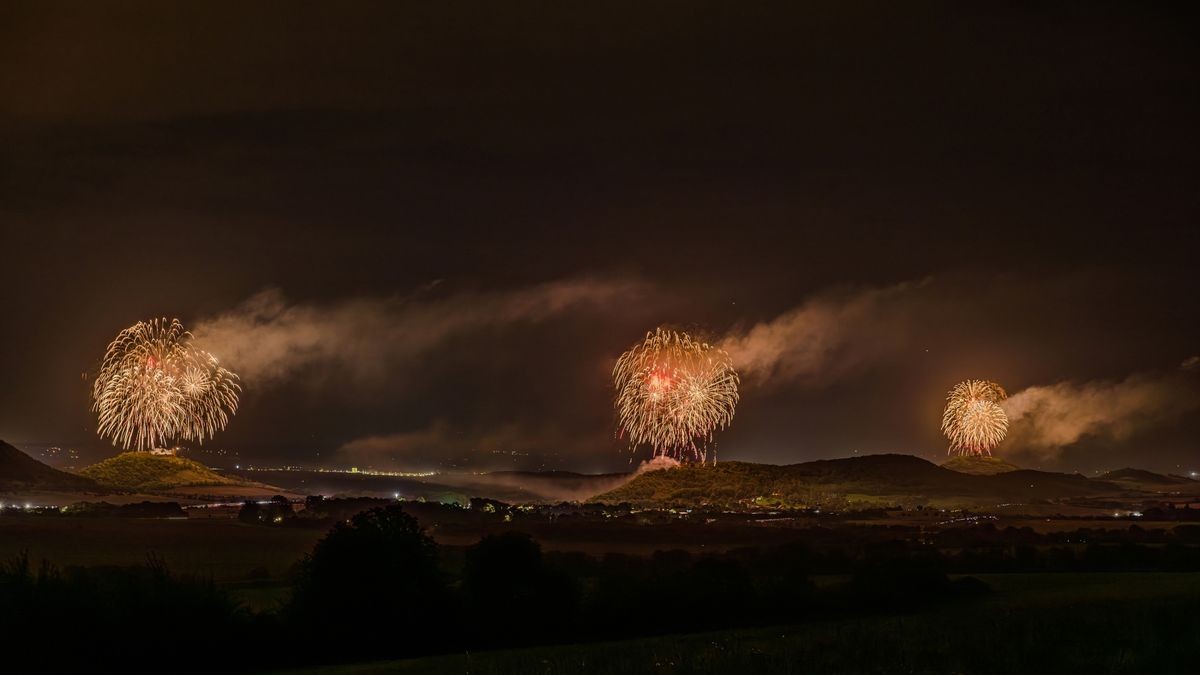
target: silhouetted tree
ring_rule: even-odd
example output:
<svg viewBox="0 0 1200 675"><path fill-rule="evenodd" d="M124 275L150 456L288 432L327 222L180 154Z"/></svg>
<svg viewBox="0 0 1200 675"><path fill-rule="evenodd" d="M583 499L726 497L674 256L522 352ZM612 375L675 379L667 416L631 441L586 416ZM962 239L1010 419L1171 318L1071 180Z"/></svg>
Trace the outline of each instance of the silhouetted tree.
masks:
<svg viewBox="0 0 1200 675"><path fill-rule="evenodd" d="M285 517L293 515L293 509L289 499L281 495L276 495L271 498L271 503L275 511L274 515L281 515Z"/></svg>
<svg viewBox="0 0 1200 675"><path fill-rule="evenodd" d="M261 507L256 501L250 500L246 500L243 504L239 511L238 516L239 521L244 523L257 524L261 521Z"/></svg>
<svg viewBox="0 0 1200 675"><path fill-rule="evenodd" d="M540 546L528 534L510 532L499 535L488 535L467 551L462 586L467 606L474 618L472 627L477 639L486 644L528 643L551 640L566 635L576 621L579 595L569 577L545 565Z"/></svg>
<svg viewBox="0 0 1200 675"><path fill-rule="evenodd" d="M451 599L438 568L438 546L398 504L357 513L347 522L338 522L300 564L298 578L289 610L299 630L330 638L330 643L353 644L358 652L395 655L434 651L454 636L444 623L451 614Z"/></svg>

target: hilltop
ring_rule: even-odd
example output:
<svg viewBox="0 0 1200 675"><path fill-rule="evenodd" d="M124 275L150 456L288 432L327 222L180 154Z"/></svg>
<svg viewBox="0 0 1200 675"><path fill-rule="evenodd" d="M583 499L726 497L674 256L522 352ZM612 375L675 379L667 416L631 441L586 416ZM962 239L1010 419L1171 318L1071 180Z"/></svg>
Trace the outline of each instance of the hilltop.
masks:
<svg viewBox="0 0 1200 675"><path fill-rule="evenodd" d="M1019 469L988 475L961 473L910 455L884 454L780 466L727 461L715 466L686 465L679 468L643 473L621 487L595 497L589 501L608 503L627 502L641 508L694 507L740 508L749 507L778 508L866 508L899 505L926 505L953 508L964 508L1005 503L1027 503L1117 493L1126 488L1112 482L1077 475Z"/></svg>
<svg viewBox="0 0 1200 675"><path fill-rule="evenodd" d="M196 461L177 456L157 455L141 452L126 452L83 469L82 474L100 484L113 489L131 492L162 491L185 487L230 486L248 485L248 481L221 475Z"/></svg>
<svg viewBox="0 0 1200 675"><path fill-rule="evenodd" d="M101 488L90 479L55 469L34 459L8 443L0 440L0 489L25 489L75 491L96 491Z"/></svg>
<svg viewBox="0 0 1200 675"><path fill-rule="evenodd" d="M968 456L955 456L942 463L941 467L962 473L976 475L993 475L1017 470L1021 468L998 457Z"/></svg>

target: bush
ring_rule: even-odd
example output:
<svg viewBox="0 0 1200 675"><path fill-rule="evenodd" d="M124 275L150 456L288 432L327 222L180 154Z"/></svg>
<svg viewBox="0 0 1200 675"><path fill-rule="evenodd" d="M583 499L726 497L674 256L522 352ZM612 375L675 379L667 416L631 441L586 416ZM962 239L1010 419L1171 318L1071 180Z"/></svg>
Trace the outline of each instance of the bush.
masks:
<svg viewBox="0 0 1200 675"><path fill-rule="evenodd" d="M579 593L567 576L545 566L540 546L528 534L512 532L487 536L467 551L462 587L471 622L472 632L481 644L533 643L539 641L552 641L569 633L578 609Z"/></svg>
<svg viewBox="0 0 1200 675"><path fill-rule="evenodd" d="M281 524L292 519L295 514L289 500L285 497L277 495L263 505L253 500L248 500L244 502L238 514L239 521L251 524L263 524L268 525Z"/></svg>
<svg viewBox="0 0 1200 675"><path fill-rule="evenodd" d="M881 561L866 564L855 573L846 588L852 604L888 610L906 610L920 607L953 594L950 582L941 559L933 556L911 555L887 558Z"/></svg>
<svg viewBox="0 0 1200 675"><path fill-rule="evenodd" d="M430 652L445 646L455 634L443 625L451 615L451 597L438 569L438 547L400 506L394 505L358 513L348 522L339 522L314 548L313 552L303 560L288 612L298 632L341 649L352 643L359 654L402 655Z"/></svg>

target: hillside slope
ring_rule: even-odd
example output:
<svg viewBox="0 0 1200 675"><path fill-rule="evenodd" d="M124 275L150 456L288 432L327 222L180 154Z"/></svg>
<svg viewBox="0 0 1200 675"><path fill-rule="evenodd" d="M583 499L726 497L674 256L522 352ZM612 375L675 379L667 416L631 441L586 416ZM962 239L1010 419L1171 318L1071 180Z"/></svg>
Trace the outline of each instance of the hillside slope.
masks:
<svg viewBox="0 0 1200 675"><path fill-rule="evenodd" d="M1181 486L1196 486L1197 482L1191 479L1180 476L1158 474L1145 470L1130 468L1125 468L1108 472L1101 476L1102 480L1156 489L1168 490Z"/></svg>
<svg viewBox="0 0 1200 675"><path fill-rule="evenodd" d="M992 475L1017 470L1021 468L998 457L954 456L941 464L942 467L962 473L977 475Z"/></svg>
<svg viewBox="0 0 1200 675"><path fill-rule="evenodd" d="M34 459L8 443L0 440L0 489L32 489L56 491L74 491L78 490L89 491L99 490L99 486L90 479L55 469Z"/></svg>
<svg viewBox="0 0 1200 675"><path fill-rule="evenodd" d="M183 457L156 455L140 452L126 452L83 469L80 473L102 485L117 490L134 492L141 491L159 491L185 487L241 485L249 482L219 474L200 463Z"/></svg>
<svg viewBox="0 0 1200 675"><path fill-rule="evenodd" d="M690 466L644 473L623 486L593 498L590 502L627 503L646 508L691 507L850 508L922 504L949 507L966 507L1018 502L1024 503L1117 492L1121 487L1109 482L1076 475L1029 470L1017 470L991 475L971 475L940 467L915 456L889 454L820 461L784 466L728 462L712 466Z"/></svg>

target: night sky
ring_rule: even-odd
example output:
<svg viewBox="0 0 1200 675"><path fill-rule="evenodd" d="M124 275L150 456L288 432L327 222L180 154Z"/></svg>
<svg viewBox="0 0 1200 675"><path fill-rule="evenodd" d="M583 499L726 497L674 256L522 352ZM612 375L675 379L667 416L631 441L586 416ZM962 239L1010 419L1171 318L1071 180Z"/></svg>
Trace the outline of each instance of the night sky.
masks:
<svg viewBox="0 0 1200 675"><path fill-rule="evenodd" d="M742 399L732 427L718 437L718 458L783 463L878 452L945 456L939 425L944 393L964 377L995 379L1015 394L1034 386L1054 407L1015 423L999 453L1025 465L1086 472L1129 465L1178 473L1200 465L1200 320L1197 219L1200 214L1200 39L1189 17L1134 3L858 3L640 2L232 3L3 3L0 22L0 437L29 450L57 444L100 456L117 451L95 436L88 389L106 345L125 325L156 316L178 317L244 381L242 409L211 447L236 450L242 461L384 467L625 469L632 457L615 435L610 372L614 358L660 323L757 352L729 352L743 368Z"/></svg>

